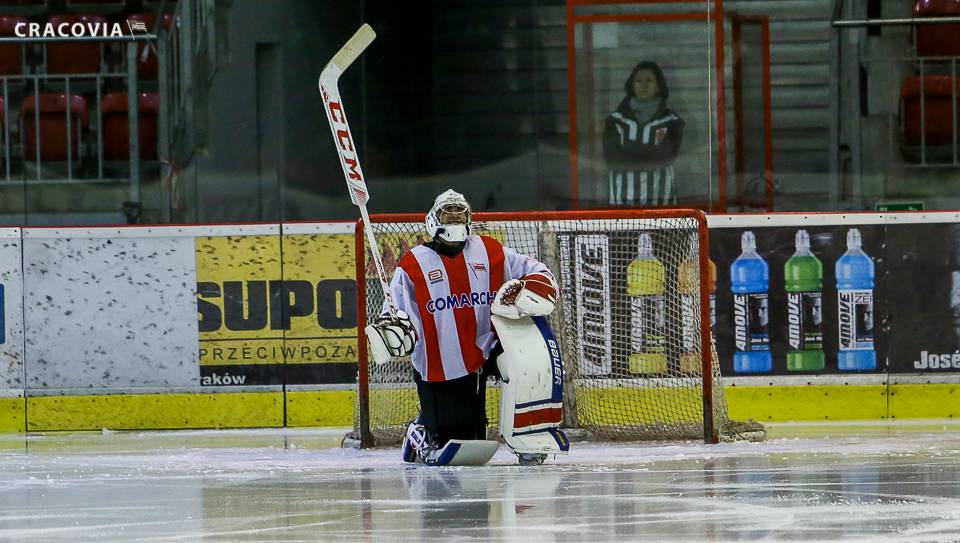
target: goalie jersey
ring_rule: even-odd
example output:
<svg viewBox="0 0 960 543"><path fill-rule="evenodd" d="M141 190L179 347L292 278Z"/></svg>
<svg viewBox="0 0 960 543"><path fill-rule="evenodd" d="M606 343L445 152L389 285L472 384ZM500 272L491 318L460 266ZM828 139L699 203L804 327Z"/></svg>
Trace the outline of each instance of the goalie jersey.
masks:
<svg viewBox="0 0 960 543"><path fill-rule="evenodd" d="M442 256L426 245L415 246L401 258L390 285L395 305L409 315L417 334L418 339L411 356L414 367L424 381L432 382L452 380L475 372L484 364L497 341L491 322L490 306L503 282L533 273L551 274L546 266L537 260L521 254L490 237L473 235L468 237L462 251L454 257Z"/></svg>

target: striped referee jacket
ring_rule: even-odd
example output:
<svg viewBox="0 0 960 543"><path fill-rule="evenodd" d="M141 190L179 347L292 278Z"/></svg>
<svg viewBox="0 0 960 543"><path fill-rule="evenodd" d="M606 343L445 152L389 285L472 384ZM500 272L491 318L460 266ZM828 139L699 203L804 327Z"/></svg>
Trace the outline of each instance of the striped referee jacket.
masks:
<svg viewBox="0 0 960 543"><path fill-rule="evenodd" d="M629 98L625 98L614 113L606 119L602 141L604 157L609 170L609 204L614 205L665 206L676 204L677 188L673 165L681 144L684 122L673 110L663 107L651 118L643 121L637 119L629 105Z"/></svg>

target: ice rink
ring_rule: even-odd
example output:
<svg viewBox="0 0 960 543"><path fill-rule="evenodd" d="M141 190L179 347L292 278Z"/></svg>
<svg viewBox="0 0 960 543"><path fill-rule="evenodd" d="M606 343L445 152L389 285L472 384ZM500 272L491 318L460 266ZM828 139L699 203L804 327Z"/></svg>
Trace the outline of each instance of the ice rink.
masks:
<svg viewBox="0 0 960 543"><path fill-rule="evenodd" d="M357 451L338 447L343 430L242 430L174 432L114 432L0 436L0 541L334 541L675 541L960 541L960 423L953 420L870 424L770 425L767 442L708 445L696 443L611 444L575 443L570 454L538 467L521 467L503 447L489 467L433 468L402 464L396 450Z"/></svg>

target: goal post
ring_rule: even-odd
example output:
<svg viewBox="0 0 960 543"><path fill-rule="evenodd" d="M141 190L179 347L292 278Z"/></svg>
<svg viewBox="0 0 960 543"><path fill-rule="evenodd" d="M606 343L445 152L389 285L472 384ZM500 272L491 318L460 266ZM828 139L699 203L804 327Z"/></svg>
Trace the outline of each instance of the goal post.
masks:
<svg viewBox="0 0 960 543"><path fill-rule="evenodd" d="M663 210L630 210L474 213L472 233L494 237L504 245L544 262L554 273L561 288L560 302L549 320L560 343L565 369L564 426L582 429L600 439L702 439L709 444L720 440L729 420L710 330L715 271L708 255L706 218L699 210L667 209ZM409 357L377 366L369 356L366 338L358 333L358 381L352 442L367 447L400 443L406 424L418 414L419 406ZM414 246L428 240L421 214L370 215L386 274L391 278L401 255ZM358 330L381 314L384 293L370 260L362 222L356 223L356 267L358 306ZM496 432L500 389L493 383L488 387L487 410L490 433Z"/></svg>

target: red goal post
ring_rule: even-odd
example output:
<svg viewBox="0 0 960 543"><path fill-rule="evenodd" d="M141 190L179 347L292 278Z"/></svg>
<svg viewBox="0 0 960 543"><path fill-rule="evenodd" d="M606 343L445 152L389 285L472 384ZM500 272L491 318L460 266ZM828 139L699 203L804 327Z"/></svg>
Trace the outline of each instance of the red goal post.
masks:
<svg viewBox="0 0 960 543"><path fill-rule="evenodd" d="M562 289L561 300L550 322L561 343L566 371L565 396L565 426L585 428L588 432L607 439L687 439L700 437L707 443L717 442L728 415L712 347L711 331L711 263L708 255L706 217L698 210L666 209L662 210L601 210L474 213L474 233L492 236L521 253L542 259L555 273ZM355 240L358 307L358 381L353 438L362 448L399 442L407 422L416 415L418 407L409 359L378 367L370 361L363 327L381 313L382 295L368 268L369 252L362 223L358 220ZM371 223L390 278L403 252L427 239L422 214L372 214ZM604 346L588 345L586 321L592 319L609 335ZM588 279L599 285L604 294L599 314L586 305ZM488 393L488 416L492 432L496 426L498 388L493 386Z"/></svg>

